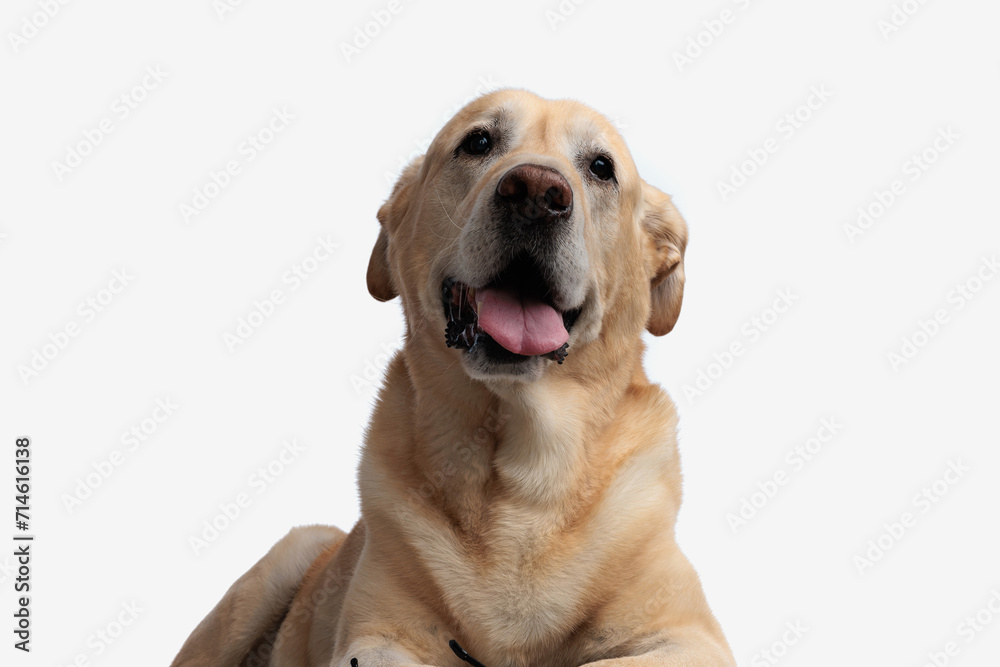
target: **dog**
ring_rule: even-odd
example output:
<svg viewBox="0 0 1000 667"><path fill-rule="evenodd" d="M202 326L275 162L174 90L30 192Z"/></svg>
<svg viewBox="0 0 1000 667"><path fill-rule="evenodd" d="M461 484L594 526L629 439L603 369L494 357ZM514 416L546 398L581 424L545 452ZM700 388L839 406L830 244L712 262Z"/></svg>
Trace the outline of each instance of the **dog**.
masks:
<svg viewBox="0 0 1000 667"><path fill-rule="evenodd" d="M642 331L661 337L675 326L682 304L687 226L669 196L642 180L620 135L606 118L577 101L546 100L523 90L501 90L473 100L446 124L423 155L405 168L377 216L381 227L367 269L367 288L378 301L402 300L406 327L405 344L390 362L365 439L358 475L362 517L349 533L321 525L294 529L234 585L191 635L172 664L178 667L242 665L365 667L478 664L498 667L599 665L605 667L734 667L734 659L693 568L675 543L674 525L681 498L676 405L644 373Z"/></svg>

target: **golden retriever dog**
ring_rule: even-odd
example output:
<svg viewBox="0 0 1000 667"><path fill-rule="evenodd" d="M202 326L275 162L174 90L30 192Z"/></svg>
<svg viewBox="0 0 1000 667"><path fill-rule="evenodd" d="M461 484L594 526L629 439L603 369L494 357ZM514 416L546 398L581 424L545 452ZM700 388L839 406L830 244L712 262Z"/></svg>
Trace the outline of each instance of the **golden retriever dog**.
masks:
<svg viewBox="0 0 1000 667"><path fill-rule="evenodd" d="M293 530L235 584L192 634L174 661L175 666L270 665L280 667L518 666L719 667L736 664L695 572L675 542L674 525L681 499L681 475L676 440L677 412L672 400L644 373L642 330L660 336L672 330L681 308L687 228L669 196L642 181L621 137L606 118L576 101L548 101L526 91L502 90L474 100L445 125L423 156L406 168L377 216L381 226L366 275L369 292L381 302L401 297L406 323L405 344L389 365L366 436L358 475L362 517L349 533L318 525Z"/></svg>

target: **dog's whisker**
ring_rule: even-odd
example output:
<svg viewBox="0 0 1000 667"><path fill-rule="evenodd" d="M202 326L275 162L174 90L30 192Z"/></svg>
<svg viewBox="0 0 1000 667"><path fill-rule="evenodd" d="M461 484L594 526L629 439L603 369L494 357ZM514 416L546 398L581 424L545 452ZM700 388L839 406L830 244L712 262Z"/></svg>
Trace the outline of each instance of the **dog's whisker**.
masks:
<svg viewBox="0 0 1000 667"><path fill-rule="evenodd" d="M452 217L448 212L445 206L441 197L440 190L436 188L434 191L442 210L445 214L448 219L457 229L461 230L463 228L457 224ZM463 220L463 223L467 222L467 220Z"/></svg>

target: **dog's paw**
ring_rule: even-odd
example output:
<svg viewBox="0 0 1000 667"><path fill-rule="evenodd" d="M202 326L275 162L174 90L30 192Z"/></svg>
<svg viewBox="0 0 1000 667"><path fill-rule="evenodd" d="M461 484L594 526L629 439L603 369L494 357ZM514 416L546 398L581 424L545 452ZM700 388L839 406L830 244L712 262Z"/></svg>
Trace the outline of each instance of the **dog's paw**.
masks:
<svg viewBox="0 0 1000 667"><path fill-rule="evenodd" d="M396 663L392 663L392 667L434 667L436 666L408 662L402 663ZM350 667L359 667L359 662L357 658L350 658ZM384 663L378 663L381 664L386 664Z"/></svg>

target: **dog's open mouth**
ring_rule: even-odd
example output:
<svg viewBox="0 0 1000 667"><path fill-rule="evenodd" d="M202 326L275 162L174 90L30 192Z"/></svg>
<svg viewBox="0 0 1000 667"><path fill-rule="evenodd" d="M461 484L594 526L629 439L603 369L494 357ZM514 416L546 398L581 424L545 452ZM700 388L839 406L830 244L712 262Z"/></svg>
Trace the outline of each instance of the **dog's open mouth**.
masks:
<svg viewBox="0 0 1000 667"><path fill-rule="evenodd" d="M442 283L442 297L447 324L445 334L447 346L471 351L478 346L484 346L493 357L507 362L538 356L549 358L561 364L567 356L569 334L580 312L579 308L562 312L553 305L549 285L536 264L527 257L523 256L514 260L497 276L486 285L477 289L449 277Z"/></svg>

